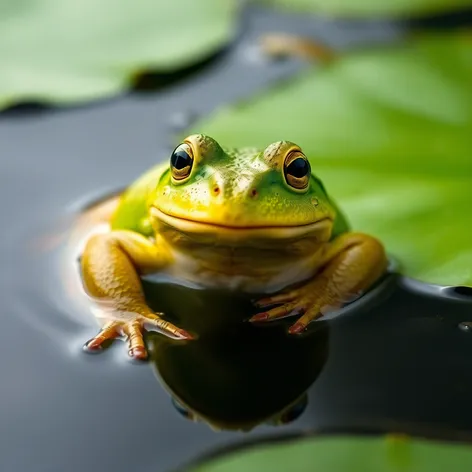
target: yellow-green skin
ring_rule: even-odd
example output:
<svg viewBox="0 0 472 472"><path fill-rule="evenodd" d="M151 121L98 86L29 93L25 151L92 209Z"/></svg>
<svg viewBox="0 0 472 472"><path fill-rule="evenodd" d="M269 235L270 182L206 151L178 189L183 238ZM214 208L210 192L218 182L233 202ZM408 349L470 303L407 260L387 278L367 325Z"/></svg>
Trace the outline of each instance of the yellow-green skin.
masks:
<svg viewBox="0 0 472 472"><path fill-rule="evenodd" d="M296 146L289 142L273 143L263 151L252 148L234 149L223 148L210 137L200 135L186 139L196 142L198 151L190 177L183 184L177 185L173 182L168 162L157 166L147 172L129 188L123 196L120 207L113 217L112 229L127 229L136 231L146 236L154 236L149 207L154 206L167 214L186 219L239 228L250 227L299 227L327 218L335 220L335 228L332 237L348 230L348 226L342 214L328 197L320 180L313 175L307 191L300 192L290 187L286 182L281 168L283 163L282 155Z"/></svg>
<svg viewBox="0 0 472 472"><path fill-rule="evenodd" d="M153 168L134 183L123 195L110 223L111 232L94 236L87 243L82 259L82 270L85 288L94 299L116 315L108 320L99 334L87 344L91 348L98 348L105 340L124 334L128 337L130 356L141 358L147 357L142 335L144 324L150 324L171 336L188 339L194 336L164 320L147 306L139 279L141 275L154 272L165 272L176 278L188 280L203 286L221 286L246 292L273 294L258 302L259 306L280 305L253 317L251 321L269 321L296 312L304 315L290 328L290 333L299 333L327 307L339 306L368 288L386 270L387 262L382 245L370 236L350 232L346 221L334 203L328 196L320 180L311 173L306 188L296 188L289 183L284 170L288 156L303 152L295 143L282 141L271 144L264 150L223 148L211 137L193 134L184 141L191 150L194 162L186 179L176 180L169 163Z"/></svg>

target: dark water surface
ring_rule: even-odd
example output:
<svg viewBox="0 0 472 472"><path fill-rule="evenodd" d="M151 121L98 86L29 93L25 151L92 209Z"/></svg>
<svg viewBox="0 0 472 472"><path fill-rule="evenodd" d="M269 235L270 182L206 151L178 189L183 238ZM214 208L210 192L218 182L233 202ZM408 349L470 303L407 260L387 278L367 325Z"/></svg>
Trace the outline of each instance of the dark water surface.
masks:
<svg viewBox="0 0 472 472"><path fill-rule="evenodd" d="M415 293L398 285L395 276L383 283L369 299L348 308L342 317L316 323L308 335L296 340L284 335L284 323L258 329L240 321L254 310L248 301L225 293L203 292L172 285L157 287L155 308L164 309L184 326L202 334L198 342L178 344L150 335L151 363L138 365L128 360L124 344L117 342L103 354L92 356L81 352L82 345L98 329L88 310L77 301L76 281L69 279L76 260L64 249L75 217L73 211L79 203L126 184L167 153L173 144L172 133L188 114L207 113L216 106L262 88L267 81L286 76L303 66L298 61L259 62L251 47L259 32L276 30L316 34L341 47L350 42L388 39L397 33L387 28L341 27L319 20L313 24L306 18L269 15L255 9L247 18L247 30L234 49L199 75L153 96L129 96L100 105L69 111L0 117L0 298L1 302L0 359L0 471L166 471L214 448L245 438L322 428L347 429L360 426L391 424L418 424L468 431L472 430L472 414L469 404L472 393L472 330L458 328L459 323L472 321L472 305L465 300ZM190 423L172 404L168 390L215 425L249 427L272 416L291 403L295 406L281 418L285 421L302 413L295 421L282 426L258 426L250 433L213 431L206 423ZM306 409L304 393L308 389Z"/></svg>

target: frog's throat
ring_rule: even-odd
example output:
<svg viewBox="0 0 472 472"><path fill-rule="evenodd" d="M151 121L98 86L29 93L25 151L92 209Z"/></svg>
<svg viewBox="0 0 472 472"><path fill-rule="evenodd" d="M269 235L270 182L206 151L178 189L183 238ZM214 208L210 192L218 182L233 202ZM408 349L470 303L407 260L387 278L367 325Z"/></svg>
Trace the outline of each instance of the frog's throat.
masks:
<svg viewBox="0 0 472 472"><path fill-rule="evenodd" d="M327 216L317 221L307 224L292 226L228 226L187 219L169 215L155 207L151 207L151 215L159 221L184 233L195 234L215 234L232 239L258 238L265 239L280 239L295 238L314 233L326 233L333 226L333 220Z"/></svg>

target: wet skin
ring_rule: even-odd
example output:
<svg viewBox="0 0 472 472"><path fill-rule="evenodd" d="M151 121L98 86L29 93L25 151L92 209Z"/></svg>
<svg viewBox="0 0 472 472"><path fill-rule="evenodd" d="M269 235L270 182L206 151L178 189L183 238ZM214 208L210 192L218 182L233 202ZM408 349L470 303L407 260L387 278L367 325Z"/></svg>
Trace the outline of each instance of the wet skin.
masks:
<svg viewBox="0 0 472 472"><path fill-rule="evenodd" d="M81 260L82 275L85 289L97 306L97 317L102 323L102 330L86 345L91 349L99 349L104 342L124 335L128 341L129 356L141 359L148 357L142 333L147 328L156 329L169 336L180 339L191 339L197 336L165 320L164 313L155 313L146 302L140 277L152 273L165 273L174 278L192 282L202 287L225 288L245 293L268 294L254 303L263 310L249 319L253 323L269 322L289 315L299 315L298 319L289 329L290 334L301 334L310 322L320 317L326 310L339 307L368 289L386 271L387 259L382 244L371 236L350 231L347 222L312 170L307 158L296 144L286 141L273 143L263 150L222 148L213 138L202 135L191 135L173 151L169 162L151 169L124 192L111 218L109 232L93 235L87 242Z"/></svg>

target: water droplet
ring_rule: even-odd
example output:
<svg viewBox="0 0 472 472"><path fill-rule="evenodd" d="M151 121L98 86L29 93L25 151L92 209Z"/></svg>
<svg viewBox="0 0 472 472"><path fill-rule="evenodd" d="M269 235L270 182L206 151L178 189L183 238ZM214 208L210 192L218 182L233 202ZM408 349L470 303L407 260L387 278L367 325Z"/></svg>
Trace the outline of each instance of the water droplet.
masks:
<svg viewBox="0 0 472 472"><path fill-rule="evenodd" d="M458 327L463 331L468 332L472 332L472 322L470 321L466 321L459 323Z"/></svg>

